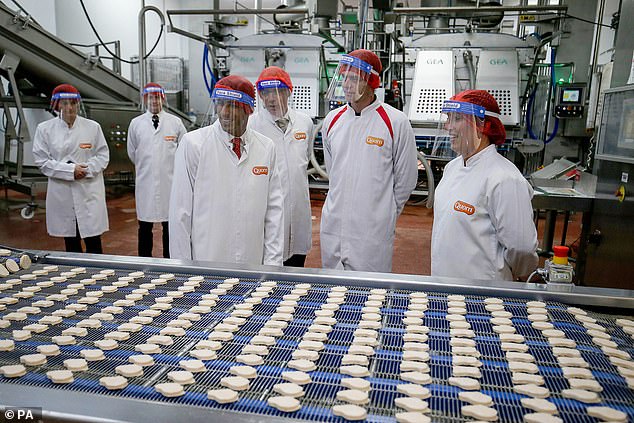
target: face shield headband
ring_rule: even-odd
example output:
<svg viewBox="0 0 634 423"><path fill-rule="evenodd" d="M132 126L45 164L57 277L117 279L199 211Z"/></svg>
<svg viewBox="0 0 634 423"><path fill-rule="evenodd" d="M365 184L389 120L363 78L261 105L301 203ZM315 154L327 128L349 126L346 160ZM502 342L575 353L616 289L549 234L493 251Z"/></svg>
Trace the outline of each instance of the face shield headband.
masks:
<svg viewBox="0 0 634 423"><path fill-rule="evenodd" d="M377 71L372 68L372 65L356 57L349 55L342 55L339 62L340 66L344 65L348 65L356 68L362 71L367 74L372 74L379 75Z"/></svg>
<svg viewBox="0 0 634 423"><path fill-rule="evenodd" d="M81 100L81 97L79 93L65 92L59 92L52 95L51 101L58 101L68 99Z"/></svg>
<svg viewBox="0 0 634 423"><path fill-rule="evenodd" d="M253 109L255 107L255 103L254 99L250 96L240 91L223 88L214 88L211 98L214 100L231 100L240 102L249 106Z"/></svg>
<svg viewBox="0 0 634 423"><path fill-rule="evenodd" d="M257 82L256 86L259 91L273 88L280 89L290 89L288 86L281 81L277 80L265 80Z"/></svg>
<svg viewBox="0 0 634 423"><path fill-rule="evenodd" d="M143 95L156 94L157 94L163 97L165 96L165 92L164 92L163 88L158 87L154 87L150 86L152 87L147 87L143 89Z"/></svg>
<svg viewBox="0 0 634 423"><path fill-rule="evenodd" d="M476 118L484 119L486 115L500 119L501 118L500 114L488 111L484 107L471 103L452 100L448 100L443 103L441 111L443 113L458 113L475 116Z"/></svg>

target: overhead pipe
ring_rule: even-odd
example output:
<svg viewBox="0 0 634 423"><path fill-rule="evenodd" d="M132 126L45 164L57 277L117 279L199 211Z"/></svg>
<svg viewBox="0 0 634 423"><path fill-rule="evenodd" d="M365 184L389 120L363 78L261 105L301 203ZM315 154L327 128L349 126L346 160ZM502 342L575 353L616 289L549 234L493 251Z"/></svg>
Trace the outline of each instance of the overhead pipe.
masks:
<svg viewBox="0 0 634 423"><path fill-rule="evenodd" d="M146 65L145 61L146 47L145 24L145 13L148 11L153 11L158 15L161 21L161 26L165 26L165 21L164 16L160 9L154 6L145 6L140 11L138 17L139 35L138 33L139 43L139 85L141 89L146 85ZM143 104L140 101L140 106Z"/></svg>
<svg viewBox="0 0 634 423"><path fill-rule="evenodd" d="M397 7L392 10L394 14L408 14L421 15L447 13L462 13L485 12L561 12L567 12L569 6L565 5L550 5L546 6L540 5L528 5L524 6L482 6L478 7L474 6L459 6L453 7L449 6L445 7L419 7L415 8L403 7Z"/></svg>
<svg viewBox="0 0 634 423"><path fill-rule="evenodd" d="M358 31L356 40L354 45L355 49L365 48L365 40L367 20L368 11L369 7L368 0L359 0L358 19Z"/></svg>
<svg viewBox="0 0 634 423"><path fill-rule="evenodd" d="M195 9L171 10L165 11L169 15L238 15L247 14L274 15L280 13L280 9L248 9ZM308 9L305 7L301 8L287 8L283 9L285 14L308 14Z"/></svg>
<svg viewBox="0 0 634 423"><path fill-rule="evenodd" d="M292 0L287 2L287 5L281 5L276 9L280 12L275 14L273 18L276 24L280 24L286 22L295 22L303 20L307 18L308 11L308 7L303 0ZM294 13L288 11L295 9L301 9L306 10L302 13Z"/></svg>

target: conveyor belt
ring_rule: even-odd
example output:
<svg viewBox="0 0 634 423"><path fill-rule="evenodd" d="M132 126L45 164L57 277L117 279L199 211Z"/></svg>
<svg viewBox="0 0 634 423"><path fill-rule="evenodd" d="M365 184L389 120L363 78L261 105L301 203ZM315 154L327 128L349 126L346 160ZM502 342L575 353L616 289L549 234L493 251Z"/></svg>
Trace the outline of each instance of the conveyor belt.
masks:
<svg viewBox="0 0 634 423"><path fill-rule="evenodd" d="M205 361L206 373L195 373L196 384L186 385L183 397L167 398L156 392L154 385L168 381L167 372L181 369L178 361L195 358L188 355L219 323L262 286L264 279L239 270L240 282L218 298L215 305L170 345L161 347L161 353L153 354L155 364L144 368L143 376L130 378L127 388L110 392L98 384L101 377L114 375L116 366L128 363L128 357L137 354L135 347L159 332L224 282L230 272L183 266L173 279L152 289L109 321L102 321L100 328L92 329L74 345L60 346L61 354L47 359L45 366L29 367L26 375L13 379L0 377L0 405L25 405L15 399L30 393L38 396L45 410L53 410L67 418L82 414L81 420L103 418L134 421L165 421L177 419L187 410L189 422L227 418L227 411L234 419L249 421L291 418L312 421L338 421L343 419L333 415L331 406L344 403L335 397L342 390L340 366L362 318L362 310L373 288L388 287L380 311L381 326L369 367L371 388L367 405L368 421L392 422L400 410L393 401L406 395L397 392L397 385L405 383L400 376L406 327L403 321L413 292L426 291L428 300L422 323L428 328L429 370L432 382L425 385L431 392L428 415L435 421L454 422L471 420L460 413L466 403L457 398L461 389L447 383L452 374L450 323L447 319L449 296L439 285L431 289L403 289L413 284L388 282L378 285L361 281L351 285L343 277L337 285L335 277L311 280L308 292L300 298L288 326L269 349L262 365L256 367L258 375L236 403L223 405L207 399L207 390L220 388L220 380L229 375L229 368L237 364L236 357L269 320L283 299L300 283L310 279L301 274L265 278L276 285L229 342L225 342L214 360ZM165 261L137 259L138 267L107 259L80 260L78 255L62 255L58 258L42 257L31 267L0 280L0 318L36 302L53 298L54 304L0 329L0 339L12 339L14 332L59 310L141 268L145 274L113 293L104 293L97 302L24 341L15 341L15 350L0 352L0 366L18 364L22 355L36 353L39 345L51 344L52 337L125 298L166 271ZM569 387L547 338L528 321L527 300L536 297L517 298L521 291L512 296L500 296L517 334L522 335L546 387L550 390L549 401L556 405L559 417L566 422L596 422L596 418L589 416L585 407L603 405L622 411L634 420L634 385L621 376L610 358L593 340L583 323L561 302L545 301L549 321L573 341L601 388L599 404L588 404L561 396L561 391ZM467 321L473 330L481 367L480 391L492 397L499 421L518 422L529 412L520 402L525 396L514 391L508 362L484 301L487 296L475 295L463 289ZM325 303L334 286L348 284L345 301L335 313L336 322L316 362L317 368L310 373L313 382L304 386L305 396L300 398L301 409L292 413L280 412L266 403L275 384L283 382L282 372L290 370L288 363L321 306ZM188 277L202 274L205 280L193 291L173 300L171 307L113 350L105 351L106 360L89 362L89 370L75 373L73 384L53 385L46 376L46 371L64 369L63 360L80 357L79 350L95 348L93 343L154 304L155 300L183 287ZM634 354L634 340L610 315L588 311L630 363ZM33 293L33 297L9 300L79 265L86 266L84 271ZM58 263L58 269L35 279L19 278L52 263ZM105 266L116 270L113 275L93 283L81 281L101 271ZM78 290L77 295L68 290L67 299L50 297L68 289L71 284ZM64 398L65 404L55 409L53 399Z"/></svg>

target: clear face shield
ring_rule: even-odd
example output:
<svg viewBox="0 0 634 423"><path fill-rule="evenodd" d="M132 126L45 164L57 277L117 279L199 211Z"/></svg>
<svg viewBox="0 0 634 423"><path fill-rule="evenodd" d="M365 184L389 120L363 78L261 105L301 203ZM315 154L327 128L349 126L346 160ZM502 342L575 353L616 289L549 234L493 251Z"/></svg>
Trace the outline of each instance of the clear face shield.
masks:
<svg viewBox="0 0 634 423"><path fill-rule="evenodd" d="M379 75L370 64L353 56L347 55L343 55L340 60L339 64L332 78L326 94L326 98L331 101L342 102L358 102L369 87L368 82L372 73Z"/></svg>
<svg viewBox="0 0 634 423"><path fill-rule="evenodd" d="M62 120L71 126L78 115L85 116L85 112L81 101L81 97L79 93L67 92L60 92L53 94L51 100L51 109L55 111Z"/></svg>
<svg viewBox="0 0 634 423"><path fill-rule="evenodd" d="M159 87L147 87L143 89L142 98L143 104L146 112L148 112L154 115L160 113L163 109L167 107L167 101L164 90Z"/></svg>
<svg viewBox="0 0 634 423"><path fill-rule="evenodd" d="M291 92L288 86L279 80L265 80L257 83L257 90L259 98L259 105L264 107L274 118L280 118L286 116L289 106L289 99L291 96Z"/></svg>
<svg viewBox="0 0 634 423"><path fill-rule="evenodd" d="M234 136L239 137L243 135L246 129L249 115L253 113L254 105L254 99L248 95L239 91L223 88L215 88L212 94L212 101L208 112L208 116L205 120L207 124L211 124L217 120L219 120L221 126L224 131Z"/></svg>
<svg viewBox="0 0 634 423"><path fill-rule="evenodd" d="M477 150L481 142L486 110L482 107L471 103L449 100L444 102L431 156L443 159L449 159L460 156L466 159L473 155Z"/></svg>

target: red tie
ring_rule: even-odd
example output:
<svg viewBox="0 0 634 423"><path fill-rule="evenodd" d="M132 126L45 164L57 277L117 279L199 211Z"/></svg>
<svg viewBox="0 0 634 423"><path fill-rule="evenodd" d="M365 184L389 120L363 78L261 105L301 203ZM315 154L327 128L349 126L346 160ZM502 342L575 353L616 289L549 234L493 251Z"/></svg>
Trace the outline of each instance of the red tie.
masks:
<svg viewBox="0 0 634 423"><path fill-rule="evenodd" d="M234 153L235 153L239 160L241 157L241 147L240 149L241 143L241 138L237 137L236 137L232 139L233 148L232 148Z"/></svg>

